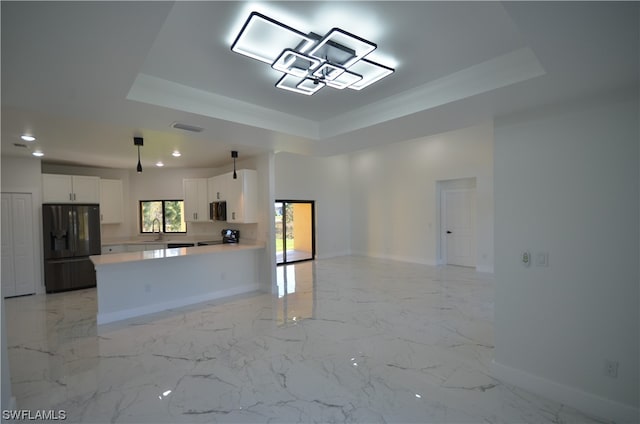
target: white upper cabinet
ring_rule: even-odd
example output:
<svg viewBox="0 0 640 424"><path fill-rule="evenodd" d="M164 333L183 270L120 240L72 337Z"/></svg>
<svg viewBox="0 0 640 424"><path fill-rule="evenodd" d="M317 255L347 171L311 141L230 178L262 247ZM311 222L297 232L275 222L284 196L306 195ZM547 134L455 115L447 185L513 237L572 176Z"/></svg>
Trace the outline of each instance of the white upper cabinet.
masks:
<svg viewBox="0 0 640 424"><path fill-rule="evenodd" d="M205 222L209 221L209 214L207 184L207 178L199 178L197 179L184 179L183 182L185 221L188 222Z"/></svg>
<svg viewBox="0 0 640 424"><path fill-rule="evenodd" d="M123 185L122 180L100 179L100 202L101 224L111 224L123 222Z"/></svg>
<svg viewBox="0 0 640 424"><path fill-rule="evenodd" d="M253 170L243 169L237 171L237 179L233 179L233 173L225 174L227 186L226 200L227 204L227 222L234 223L257 223L257 171Z"/></svg>
<svg viewBox="0 0 640 424"><path fill-rule="evenodd" d="M208 202L227 201L227 188L228 184L229 174L222 175L216 176L208 179Z"/></svg>
<svg viewBox="0 0 640 424"><path fill-rule="evenodd" d="M77 203L96 204L100 203L100 178L88 176L75 176L51 174L42 174L43 184L43 203Z"/></svg>

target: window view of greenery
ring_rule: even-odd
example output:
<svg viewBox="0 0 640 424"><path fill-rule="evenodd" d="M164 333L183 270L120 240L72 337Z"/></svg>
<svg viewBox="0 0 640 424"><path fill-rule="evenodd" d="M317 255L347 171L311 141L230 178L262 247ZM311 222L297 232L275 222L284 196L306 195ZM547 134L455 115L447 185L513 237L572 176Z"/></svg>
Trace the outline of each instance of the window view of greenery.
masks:
<svg viewBox="0 0 640 424"><path fill-rule="evenodd" d="M275 216L276 238L276 252L281 252L284 250L283 235L283 227L285 221L286 223L286 244L288 250L293 250L294 248L293 214L293 209L292 204L276 202L275 205Z"/></svg>
<svg viewBox="0 0 640 424"><path fill-rule="evenodd" d="M140 229L141 233L150 233L154 231L154 220L157 219L155 226L155 231L158 231L158 227L164 233L182 233L186 232L186 224L184 220L184 201L180 200L165 200L163 201L140 201Z"/></svg>

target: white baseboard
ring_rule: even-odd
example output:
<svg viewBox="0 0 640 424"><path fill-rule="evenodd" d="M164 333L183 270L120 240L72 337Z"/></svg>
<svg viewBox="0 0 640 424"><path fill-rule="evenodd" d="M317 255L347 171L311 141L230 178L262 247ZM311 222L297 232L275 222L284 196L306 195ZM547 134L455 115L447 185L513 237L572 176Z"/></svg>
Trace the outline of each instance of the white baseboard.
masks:
<svg viewBox="0 0 640 424"><path fill-rule="evenodd" d="M490 265L479 265L481 266L476 266L476 270L477 272L488 273L494 273L494 267Z"/></svg>
<svg viewBox="0 0 640 424"><path fill-rule="evenodd" d="M414 257L398 255L380 254L371 253L367 252L352 252L353 255L358 256L374 258L379 259L391 260L401 262L412 263L432 266L436 266L438 264L434 261L430 261L420 257Z"/></svg>
<svg viewBox="0 0 640 424"><path fill-rule="evenodd" d="M584 413L604 420L613 421L619 424L640 422L640 409L604 398L597 395L585 392L577 388L564 385L518 369L498 363L494 360L491 365L491 373L498 380L521 388L546 398L556 401L574 408Z"/></svg>
<svg viewBox="0 0 640 424"><path fill-rule="evenodd" d="M349 251L337 251L339 252L334 252L323 254L318 254L316 255L316 259L327 259L336 257L347 256L348 256L352 253Z"/></svg>
<svg viewBox="0 0 640 424"><path fill-rule="evenodd" d="M97 324L100 325L131 318L191 305L217 299L224 298L244 293L255 291L260 291L261 287L259 283L254 283L237 286L229 289L221 290L190 297L172 300L173 301L159 303L107 313L97 314Z"/></svg>

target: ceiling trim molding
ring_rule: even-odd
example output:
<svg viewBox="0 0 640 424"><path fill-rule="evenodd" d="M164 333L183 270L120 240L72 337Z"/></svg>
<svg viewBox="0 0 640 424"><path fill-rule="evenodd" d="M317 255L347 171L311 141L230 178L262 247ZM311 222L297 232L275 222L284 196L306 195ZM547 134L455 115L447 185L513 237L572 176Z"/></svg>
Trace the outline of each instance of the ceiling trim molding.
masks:
<svg viewBox="0 0 640 424"><path fill-rule="evenodd" d="M274 131L318 140L318 123L313 121L216 94L145 74L139 73L136 78L128 94L127 99L192 113Z"/></svg>
<svg viewBox="0 0 640 424"><path fill-rule="evenodd" d="M546 72L531 49L525 47L494 58L430 82L421 86L387 98L383 100L321 122L319 129L319 140L325 140L340 135L430 109L459 100L531 79L545 74Z"/></svg>

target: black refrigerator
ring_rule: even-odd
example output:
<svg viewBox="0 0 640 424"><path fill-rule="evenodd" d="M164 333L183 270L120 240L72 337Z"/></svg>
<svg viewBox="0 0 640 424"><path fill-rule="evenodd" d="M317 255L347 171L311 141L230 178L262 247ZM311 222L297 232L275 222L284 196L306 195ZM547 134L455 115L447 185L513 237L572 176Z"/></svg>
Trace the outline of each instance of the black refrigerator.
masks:
<svg viewBox="0 0 640 424"><path fill-rule="evenodd" d="M45 284L47 293L92 287L96 286L95 268L89 258L90 255L97 255L101 254L99 205L95 204L83 205L61 204L42 204L43 226L44 262Z"/></svg>

